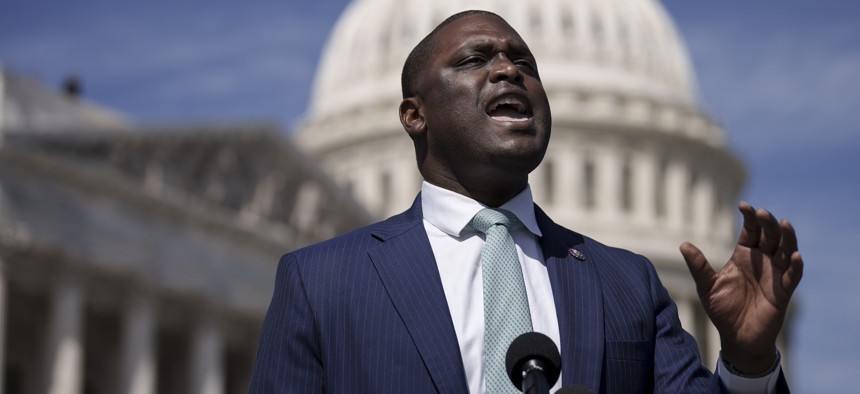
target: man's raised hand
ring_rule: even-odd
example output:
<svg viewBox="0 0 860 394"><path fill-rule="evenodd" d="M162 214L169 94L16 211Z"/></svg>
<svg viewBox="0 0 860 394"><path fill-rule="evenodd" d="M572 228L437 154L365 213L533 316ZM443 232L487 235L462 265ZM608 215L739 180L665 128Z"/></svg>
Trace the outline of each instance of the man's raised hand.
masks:
<svg viewBox="0 0 860 394"><path fill-rule="evenodd" d="M737 244L731 257L719 272L715 272L702 252L688 241L681 245L680 250L696 283L698 294L706 312L720 333L723 358L744 374L757 374L766 371L775 361L775 346L777 337L784 321L790 299L802 276L803 262L799 252L795 232L788 220L779 221L769 212L763 209L756 210L746 202L741 202L738 207L743 216L743 227Z"/></svg>

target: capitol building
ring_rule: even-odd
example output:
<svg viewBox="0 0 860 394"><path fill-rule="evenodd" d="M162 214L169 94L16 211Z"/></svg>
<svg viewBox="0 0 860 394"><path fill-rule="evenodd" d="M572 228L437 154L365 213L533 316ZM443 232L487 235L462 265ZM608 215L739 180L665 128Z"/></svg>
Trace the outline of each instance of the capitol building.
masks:
<svg viewBox="0 0 860 394"><path fill-rule="evenodd" d="M441 0L435 1L355 0L344 10L323 51L307 114L289 137L273 127L251 124L230 124L142 127L75 94L75 88L57 93L11 72L0 70L0 394L159 393L229 394L246 392L260 327L272 293L276 263L281 254L406 210L421 188L412 143L398 122L401 66L412 47L448 15L467 9L485 9L501 15L522 35L536 57L553 113L553 133L545 160L529 179L536 201L557 223L607 244L631 249L650 258L678 306L683 326L697 338L706 366L715 366L720 340L701 308L694 285L677 247L684 241L694 242L713 261L726 261L736 239L736 200L745 178L744 166L726 145L724 131L699 106L695 79L686 48L669 15L657 0Z"/></svg>

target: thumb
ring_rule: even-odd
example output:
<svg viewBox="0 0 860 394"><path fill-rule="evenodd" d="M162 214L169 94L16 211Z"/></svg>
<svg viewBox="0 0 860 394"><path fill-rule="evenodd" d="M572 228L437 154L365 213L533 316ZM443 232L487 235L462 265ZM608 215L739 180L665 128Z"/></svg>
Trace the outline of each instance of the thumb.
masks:
<svg viewBox="0 0 860 394"><path fill-rule="evenodd" d="M684 242L679 248L680 251L685 260L689 270L696 284L697 290L700 298L710 293L715 281L717 275L701 251L694 245L688 242Z"/></svg>

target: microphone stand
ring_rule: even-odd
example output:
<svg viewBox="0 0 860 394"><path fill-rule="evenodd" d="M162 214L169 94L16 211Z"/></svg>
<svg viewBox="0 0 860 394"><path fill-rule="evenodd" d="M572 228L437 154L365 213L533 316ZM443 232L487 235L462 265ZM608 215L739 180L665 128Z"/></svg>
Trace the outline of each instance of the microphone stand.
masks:
<svg viewBox="0 0 860 394"><path fill-rule="evenodd" d="M550 387L547 381L544 363L538 360L533 359L526 362L522 367L523 371L522 392L525 394L549 394Z"/></svg>

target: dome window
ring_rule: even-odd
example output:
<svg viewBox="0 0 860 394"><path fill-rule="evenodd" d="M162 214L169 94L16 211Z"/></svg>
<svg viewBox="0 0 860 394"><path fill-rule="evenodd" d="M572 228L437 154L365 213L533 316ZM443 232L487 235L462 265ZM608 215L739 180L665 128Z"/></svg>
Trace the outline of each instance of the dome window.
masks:
<svg viewBox="0 0 860 394"><path fill-rule="evenodd" d="M392 177L389 172L382 172L380 176L381 201L380 212L384 212L392 202L393 198L394 190L393 186Z"/></svg>
<svg viewBox="0 0 860 394"><path fill-rule="evenodd" d="M668 162L665 160L661 160L657 171L654 190L655 194L654 203L655 201L655 213L657 217L666 217L666 196L667 178Z"/></svg>
<svg viewBox="0 0 860 394"><path fill-rule="evenodd" d="M585 159L583 166L583 201L586 208L594 208L596 204L596 172L595 165L592 159L590 157Z"/></svg>
<svg viewBox="0 0 860 394"><path fill-rule="evenodd" d="M629 34L627 27L623 24L618 24L618 40L621 50L621 55L624 60L631 58L631 46Z"/></svg>
<svg viewBox="0 0 860 394"><path fill-rule="evenodd" d="M551 160L545 160L543 164L543 195L545 200L549 205L553 204L555 191L554 179L555 175L554 164Z"/></svg>
<svg viewBox="0 0 860 394"><path fill-rule="evenodd" d="M631 163L628 156L624 161L622 169L621 180L621 185L620 202L621 208L624 212L628 212L632 211L633 205L632 201L633 189L633 176Z"/></svg>
<svg viewBox="0 0 860 394"><path fill-rule="evenodd" d="M568 8L562 11L561 17L561 21L562 31L565 36L574 36L574 19L572 13Z"/></svg>
<svg viewBox="0 0 860 394"><path fill-rule="evenodd" d="M687 186L686 192L687 194L683 200L683 216L685 220L685 223L692 223L695 219L695 208L694 201L696 194L696 190L699 183L699 174L695 171L691 171Z"/></svg>
<svg viewBox="0 0 860 394"><path fill-rule="evenodd" d="M530 14L530 27L532 31L536 33L540 33L542 29L542 20L541 16L539 12L534 12Z"/></svg>
<svg viewBox="0 0 860 394"><path fill-rule="evenodd" d="M604 29L603 22L599 15L592 15L591 21L591 25L592 35L595 43L599 44L603 43L604 39Z"/></svg>

